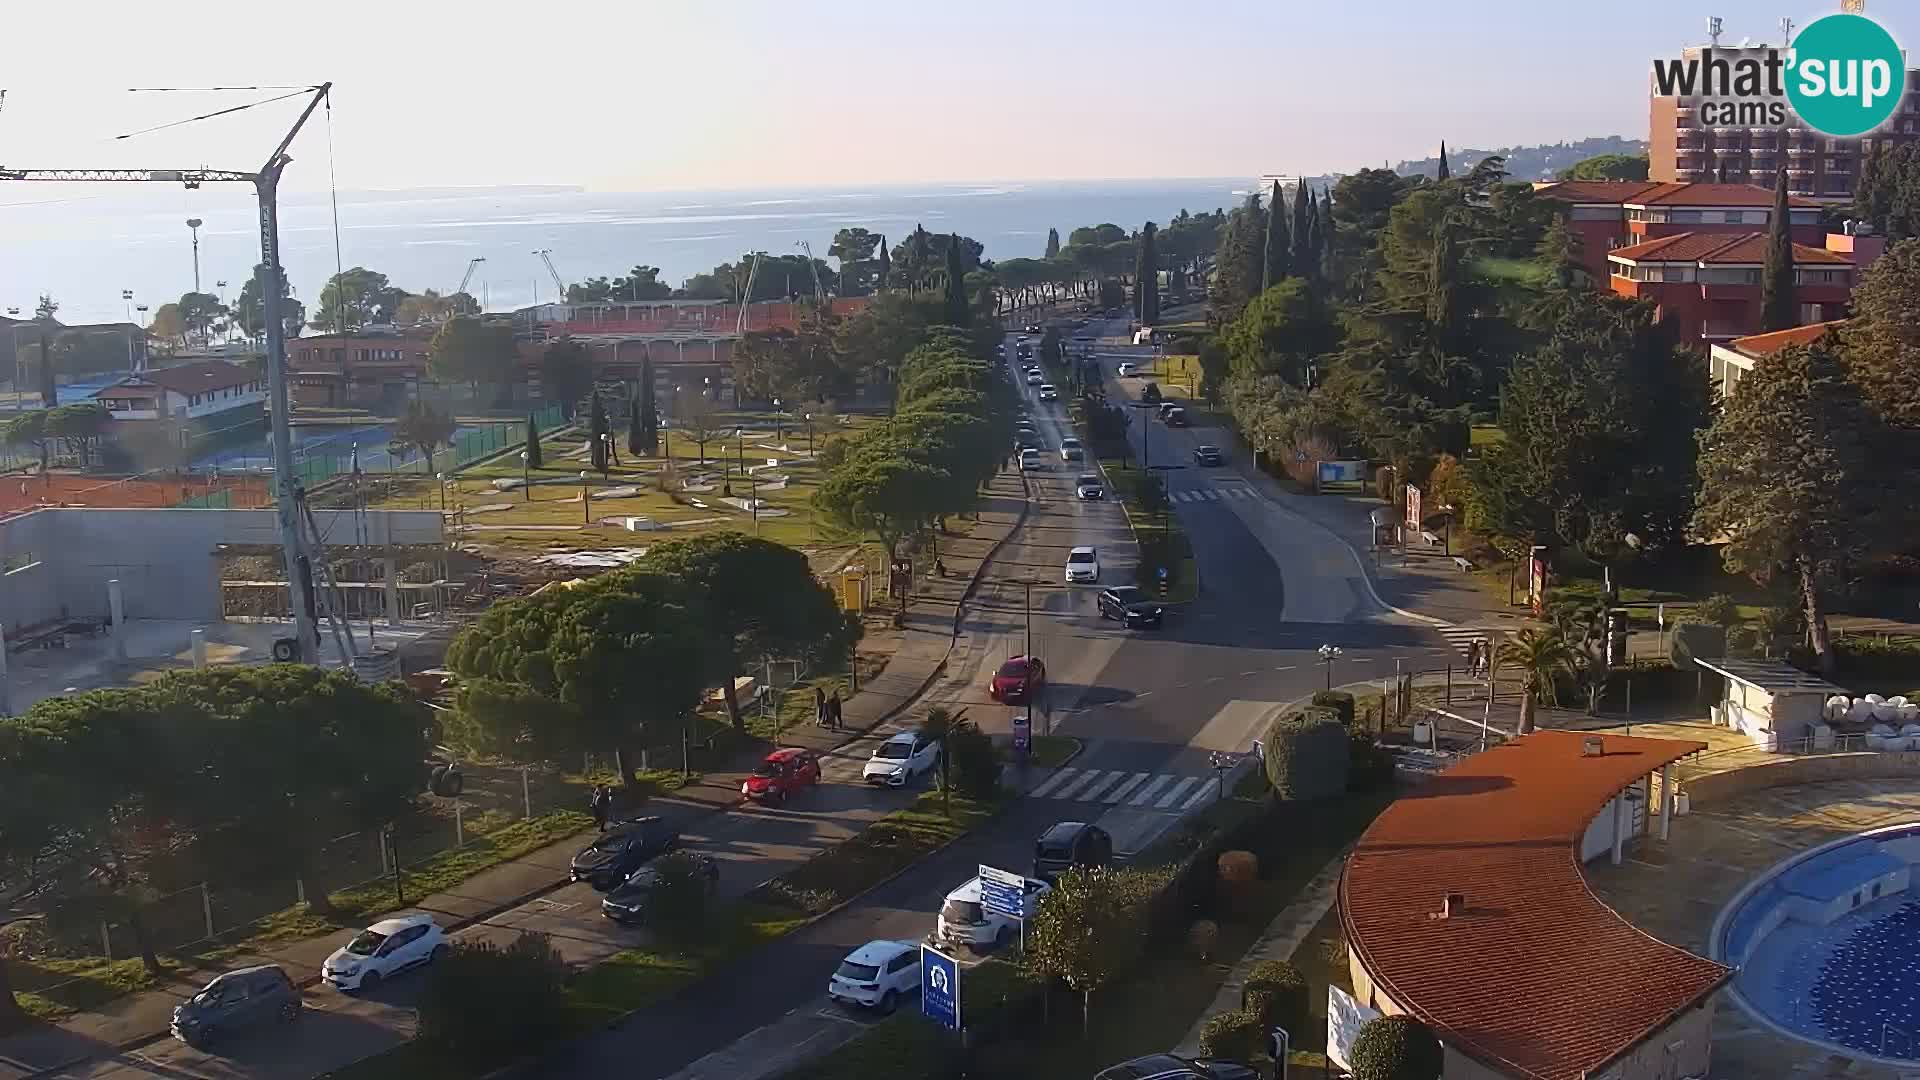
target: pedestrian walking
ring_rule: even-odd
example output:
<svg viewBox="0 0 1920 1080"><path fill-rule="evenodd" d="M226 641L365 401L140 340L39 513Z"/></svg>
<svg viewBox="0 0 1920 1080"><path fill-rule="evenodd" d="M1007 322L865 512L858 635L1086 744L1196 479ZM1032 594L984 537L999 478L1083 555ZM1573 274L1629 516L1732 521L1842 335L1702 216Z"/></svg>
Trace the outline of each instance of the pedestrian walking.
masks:
<svg viewBox="0 0 1920 1080"><path fill-rule="evenodd" d="M596 829L600 831L605 831L608 822L611 799L611 793L605 785L595 785L590 793L590 806Z"/></svg>
<svg viewBox="0 0 1920 1080"><path fill-rule="evenodd" d="M836 687L827 700L826 705L831 729L836 732L844 730L842 706L842 700Z"/></svg>
<svg viewBox="0 0 1920 1080"><path fill-rule="evenodd" d="M1479 639L1474 639L1469 642L1467 650L1467 673L1469 678L1477 677L1481 644Z"/></svg>
<svg viewBox="0 0 1920 1080"><path fill-rule="evenodd" d="M825 691L816 684L815 691L816 725L827 728L829 722L828 701Z"/></svg>

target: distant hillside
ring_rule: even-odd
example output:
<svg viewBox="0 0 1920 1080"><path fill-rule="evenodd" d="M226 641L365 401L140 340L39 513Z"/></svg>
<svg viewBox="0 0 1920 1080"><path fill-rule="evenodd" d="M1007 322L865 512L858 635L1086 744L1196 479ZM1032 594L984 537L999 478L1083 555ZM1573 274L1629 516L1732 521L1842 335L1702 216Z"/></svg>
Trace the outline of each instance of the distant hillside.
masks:
<svg viewBox="0 0 1920 1080"><path fill-rule="evenodd" d="M1448 147L1449 164L1453 175L1460 175L1488 156L1499 155L1506 157L1506 167L1512 180L1550 180L1561 170L1581 160L1603 154L1646 154L1648 147L1646 141L1607 136L1566 143L1486 149ZM1393 166L1394 171L1403 175L1433 175L1438 165L1437 155L1425 159L1400 161Z"/></svg>

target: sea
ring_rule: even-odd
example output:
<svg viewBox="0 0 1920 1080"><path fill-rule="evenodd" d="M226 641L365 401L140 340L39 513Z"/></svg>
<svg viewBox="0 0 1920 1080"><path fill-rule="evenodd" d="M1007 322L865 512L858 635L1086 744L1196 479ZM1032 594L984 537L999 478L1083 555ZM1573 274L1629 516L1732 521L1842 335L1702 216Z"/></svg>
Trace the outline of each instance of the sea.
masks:
<svg viewBox="0 0 1920 1080"><path fill-rule="evenodd" d="M741 190L649 193L595 191L569 187L447 188L397 191L283 194L280 211L282 254L297 296L311 306L336 266L372 268L409 291L454 290L474 259L481 259L466 289L493 312L556 299L555 281L538 253L544 251L563 281L623 274L636 264L657 266L672 284L752 251L797 252L804 241L822 259L837 229L862 226L896 243L917 225L936 232L956 232L984 243L987 258L1041 257L1049 227L1066 237L1076 227L1109 222L1131 230L1150 220L1162 224L1183 209L1196 212L1234 205L1255 179L1243 178L953 184L832 190ZM137 307L155 308L194 288L196 229L201 289L232 301L259 259L258 218L251 186L210 184L191 191L170 184L12 185L0 189L0 312L29 317L39 295L51 295L60 305L56 318L71 323L148 319Z"/></svg>

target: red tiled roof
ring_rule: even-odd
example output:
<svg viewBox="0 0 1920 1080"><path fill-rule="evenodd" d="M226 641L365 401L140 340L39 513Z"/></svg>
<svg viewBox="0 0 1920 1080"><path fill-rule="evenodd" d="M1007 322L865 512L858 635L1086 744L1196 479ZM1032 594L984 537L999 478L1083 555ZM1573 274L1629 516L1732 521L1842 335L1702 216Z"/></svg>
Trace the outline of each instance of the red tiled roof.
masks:
<svg viewBox="0 0 1920 1080"><path fill-rule="evenodd" d="M95 393L93 397L112 397L114 391L147 384L185 395L199 394L248 384L263 379L262 375L250 369L217 360L207 360L166 368L154 369L134 375Z"/></svg>
<svg viewBox="0 0 1920 1080"><path fill-rule="evenodd" d="M1537 189L1540 196L1573 203L1622 204L1644 192L1662 185L1647 181L1568 180L1550 183Z"/></svg>
<svg viewBox="0 0 1920 1080"><path fill-rule="evenodd" d="M1572 1080L1603 1067L1711 993L1731 974L1726 967L1655 939L1629 924L1590 892L1580 868L1576 849L1589 823L1615 795L1658 768L1705 749L1704 743L1603 735L1604 755L1583 758L1580 732L1540 731L1466 759L1390 806L1364 834L1344 869L1340 890L1343 929L1351 948L1382 994L1436 1030L1444 1043L1507 1074L1541 1080ZM1465 911L1446 919L1433 918L1447 893L1464 894Z"/></svg>
<svg viewBox="0 0 1920 1080"><path fill-rule="evenodd" d="M1810 344L1832 330L1839 329L1847 320L1833 320L1804 325L1777 331L1736 338L1729 342L1728 346L1744 355L1756 358L1768 356L1789 346Z"/></svg>
<svg viewBox="0 0 1920 1080"><path fill-rule="evenodd" d="M1627 201L1627 205L1651 206L1732 207L1771 207L1775 197L1773 187L1761 185L1699 182L1659 184ZM1788 196L1791 207L1812 208L1820 204L1802 197Z"/></svg>
<svg viewBox="0 0 1920 1080"><path fill-rule="evenodd" d="M1683 232L1612 250L1608 256L1633 261L1672 262L1693 262L1711 264L1760 264L1765 261L1768 233L1752 232L1734 234ZM1851 265L1850 260L1835 252L1796 243L1793 247L1795 264L1828 264Z"/></svg>

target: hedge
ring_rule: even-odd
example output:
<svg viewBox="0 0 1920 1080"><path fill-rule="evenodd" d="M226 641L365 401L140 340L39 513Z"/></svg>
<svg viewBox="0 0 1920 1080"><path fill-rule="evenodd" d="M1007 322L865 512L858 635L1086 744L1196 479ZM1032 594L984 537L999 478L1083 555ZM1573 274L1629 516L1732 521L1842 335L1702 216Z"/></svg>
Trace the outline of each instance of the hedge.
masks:
<svg viewBox="0 0 1920 1080"><path fill-rule="evenodd" d="M1242 1009L1259 1017L1263 1029L1282 1027L1299 1039L1310 1023L1311 1011L1309 987L1304 977L1290 964L1284 961L1267 960L1256 963L1242 987Z"/></svg>
<svg viewBox="0 0 1920 1080"><path fill-rule="evenodd" d="M1203 1024L1200 1039L1200 1053L1202 1057L1249 1063L1265 1051L1266 1033L1260 1017L1250 1010L1242 1009L1213 1015Z"/></svg>
<svg viewBox="0 0 1920 1080"><path fill-rule="evenodd" d="M1353 1080L1441 1080L1445 1057L1438 1040L1427 1026L1411 1017L1387 1016L1369 1021L1361 1030L1351 1050Z"/></svg>
<svg viewBox="0 0 1920 1080"><path fill-rule="evenodd" d="M1324 690L1315 692L1312 696L1311 703L1314 707L1329 710L1334 713L1335 717L1343 726L1352 727L1356 713L1356 701L1354 695L1345 691Z"/></svg>
<svg viewBox="0 0 1920 1080"><path fill-rule="evenodd" d="M1339 796L1347 789L1351 751L1346 727L1322 713L1297 713L1276 719L1268 730L1264 744L1265 766L1268 780L1278 798L1291 801L1311 801Z"/></svg>

